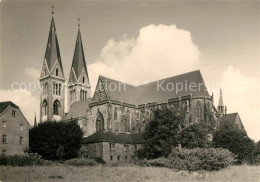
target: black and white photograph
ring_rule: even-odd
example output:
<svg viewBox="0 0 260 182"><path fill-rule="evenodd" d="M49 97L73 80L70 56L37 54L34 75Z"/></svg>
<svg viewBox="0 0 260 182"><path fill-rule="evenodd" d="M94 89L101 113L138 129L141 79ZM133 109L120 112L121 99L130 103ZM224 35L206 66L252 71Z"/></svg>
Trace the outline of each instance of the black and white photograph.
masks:
<svg viewBox="0 0 260 182"><path fill-rule="evenodd" d="M29 0L0 0L0 182L37 181L113 182L117 181L136 182L260 182L260 1L256 0Z"/></svg>

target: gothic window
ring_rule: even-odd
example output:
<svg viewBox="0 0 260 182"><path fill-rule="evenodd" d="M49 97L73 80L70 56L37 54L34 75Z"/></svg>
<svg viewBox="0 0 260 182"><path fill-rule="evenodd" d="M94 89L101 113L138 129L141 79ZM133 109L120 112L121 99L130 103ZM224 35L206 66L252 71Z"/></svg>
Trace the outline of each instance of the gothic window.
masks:
<svg viewBox="0 0 260 182"><path fill-rule="evenodd" d="M74 88L73 95L73 99L75 102L76 98L76 90Z"/></svg>
<svg viewBox="0 0 260 182"><path fill-rule="evenodd" d="M59 84L59 95L61 95L61 84Z"/></svg>
<svg viewBox="0 0 260 182"><path fill-rule="evenodd" d="M96 132L103 131L104 129L104 119L101 113L99 111L97 116L96 123Z"/></svg>
<svg viewBox="0 0 260 182"><path fill-rule="evenodd" d="M55 115L59 115L60 106L60 102L57 100L55 100L53 106L53 114Z"/></svg>
<svg viewBox="0 0 260 182"><path fill-rule="evenodd" d="M140 114L137 110L136 117L136 119L139 120L140 118Z"/></svg>
<svg viewBox="0 0 260 182"><path fill-rule="evenodd" d="M85 82L85 77L83 75L83 85Z"/></svg>
<svg viewBox="0 0 260 182"><path fill-rule="evenodd" d="M55 82L53 82L53 93L55 96L55 92L56 86Z"/></svg>
<svg viewBox="0 0 260 182"><path fill-rule="evenodd" d="M45 99L43 102L43 115L47 115L47 105L48 107L47 102Z"/></svg>
<svg viewBox="0 0 260 182"><path fill-rule="evenodd" d="M48 87L48 83L46 81L44 88L44 95L47 95Z"/></svg>
<svg viewBox="0 0 260 182"><path fill-rule="evenodd" d="M80 100L82 100L82 88L80 91Z"/></svg>
<svg viewBox="0 0 260 182"><path fill-rule="evenodd" d="M118 109L116 107L114 110L114 120L117 121L118 121Z"/></svg>
<svg viewBox="0 0 260 182"><path fill-rule="evenodd" d="M58 76L58 73L59 71L57 67L56 72L56 76Z"/></svg>
<svg viewBox="0 0 260 182"><path fill-rule="evenodd" d="M196 107L196 120L197 122L201 120L201 112L202 114L201 109L201 103L198 101L197 100Z"/></svg>
<svg viewBox="0 0 260 182"><path fill-rule="evenodd" d="M149 114L150 116L149 111L147 111L146 114L146 118L149 119L150 118Z"/></svg>
<svg viewBox="0 0 260 182"><path fill-rule="evenodd" d="M127 110L126 115L126 131L130 132L130 114L129 110Z"/></svg>
<svg viewBox="0 0 260 182"><path fill-rule="evenodd" d="M45 68L44 70L44 76L48 75L47 74L47 72Z"/></svg>

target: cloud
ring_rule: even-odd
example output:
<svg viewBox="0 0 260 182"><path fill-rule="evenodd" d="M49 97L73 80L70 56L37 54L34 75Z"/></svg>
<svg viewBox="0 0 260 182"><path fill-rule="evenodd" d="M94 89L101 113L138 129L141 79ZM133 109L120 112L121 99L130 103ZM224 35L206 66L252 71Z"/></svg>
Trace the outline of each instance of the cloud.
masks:
<svg viewBox="0 0 260 182"><path fill-rule="evenodd" d="M36 80L39 79L40 75L40 71L39 70L32 67L28 68L26 68L25 71L25 75L32 79L32 80Z"/></svg>
<svg viewBox="0 0 260 182"><path fill-rule="evenodd" d="M199 49L193 42L190 32L185 30L179 29L174 25L167 26L167 25L149 25L140 29L139 36L135 39L129 39L125 34L120 41L109 40L102 50L100 55L94 64L89 65L91 84L95 84L99 74L131 83L135 84L148 82L185 72L190 71L195 68L199 61L200 53Z"/></svg>
<svg viewBox="0 0 260 182"><path fill-rule="evenodd" d="M242 74L240 70L236 69L232 66L228 66L223 72L220 79L223 83L223 89L224 104L227 105L228 111L229 113L238 112L240 116L246 130L249 136L250 137L256 140L260 140L260 108L259 103L260 99L259 92L260 94L259 81L254 77L248 77Z"/></svg>
<svg viewBox="0 0 260 182"><path fill-rule="evenodd" d="M214 68L202 64L200 60L200 52L198 48L192 41L191 33L186 30L179 29L174 25L149 25L140 29L139 34L137 38L129 38L125 35L118 41L112 39L108 41L102 50L100 55L94 63L88 66L92 88L95 89L95 85L99 74L130 83L135 84L141 84L194 70L200 68L203 72L203 78L210 78L204 81L210 82L212 88L208 87L208 89L213 91L215 95L219 95L219 89L222 88L224 97L224 101L228 108L228 112L239 112L240 116L247 131L250 137L256 140L260 139L259 97L258 93L260 93L259 86L259 81L255 78L251 78L244 75L236 68L229 66L222 73L215 73L217 72ZM213 85L211 80L219 80L219 83ZM225 85L220 86L220 81ZM215 98L216 106L218 104ZM212 70L214 70L214 75Z"/></svg>
<svg viewBox="0 0 260 182"><path fill-rule="evenodd" d="M27 90L0 90L0 101L11 101L18 105L24 115L31 125L33 125L34 121L35 111L37 115L38 116L39 116L39 106L40 106L39 99L38 97L34 96ZM39 117L37 119L37 121L39 121Z"/></svg>

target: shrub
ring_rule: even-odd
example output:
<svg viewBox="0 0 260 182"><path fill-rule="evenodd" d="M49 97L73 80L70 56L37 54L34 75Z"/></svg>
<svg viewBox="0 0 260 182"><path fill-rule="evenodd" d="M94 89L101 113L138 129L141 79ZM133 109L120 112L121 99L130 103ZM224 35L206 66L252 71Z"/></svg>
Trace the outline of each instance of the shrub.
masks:
<svg viewBox="0 0 260 182"><path fill-rule="evenodd" d="M29 138L30 138L29 142L30 150L31 152L40 154L44 159L58 160L65 159L69 159L77 157L80 149L81 144L80 144L83 134L83 132L75 119L70 121L59 121L61 122L50 121L41 123L37 126L30 129L29 134Z"/></svg>
<svg viewBox="0 0 260 182"><path fill-rule="evenodd" d="M0 158L0 165L13 166L26 166L39 165L44 166L52 164L52 162L51 161L43 160L38 154L28 153L30 154L16 155L1 155Z"/></svg>
<svg viewBox="0 0 260 182"><path fill-rule="evenodd" d="M67 165L78 166L93 166L99 164L93 159L77 158L73 159L72 159L65 161L66 166Z"/></svg>
<svg viewBox="0 0 260 182"><path fill-rule="evenodd" d="M106 164L106 163L102 158L98 157L94 159L96 162L102 164Z"/></svg>
<svg viewBox="0 0 260 182"><path fill-rule="evenodd" d="M228 122L223 122L220 124L220 128L215 133L213 138L214 146L217 148L223 148L227 149L236 155L236 157L237 163L242 164L240 163L246 162L250 162L250 164L253 160L254 152L254 144L253 140L249 138L244 130L239 129L237 125L232 122L226 121Z"/></svg>
<svg viewBox="0 0 260 182"><path fill-rule="evenodd" d="M203 123L196 123L194 124L184 128L181 132L179 136L179 141L182 147L187 148L209 148L211 144L211 143L208 139L208 134L211 133L212 129L211 126L208 125L202 122Z"/></svg>
<svg viewBox="0 0 260 182"><path fill-rule="evenodd" d="M170 154L168 158L159 158L151 160L143 160L136 164L143 166L151 166L164 167L181 170L187 170L191 171L200 170L208 170L206 171L218 170L222 168L225 168L230 165L235 161L232 153L226 149L204 148L198 148L194 149L183 149L173 150L171 154Z"/></svg>

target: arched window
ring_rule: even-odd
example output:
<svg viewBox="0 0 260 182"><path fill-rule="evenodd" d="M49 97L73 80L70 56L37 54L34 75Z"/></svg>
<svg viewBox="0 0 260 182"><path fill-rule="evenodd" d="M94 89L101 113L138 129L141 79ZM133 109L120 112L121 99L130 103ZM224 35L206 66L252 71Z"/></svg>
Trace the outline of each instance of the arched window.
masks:
<svg viewBox="0 0 260 182"><path fill-rule="evenodd" d="M56 76L58 76L58 73L59 71L57 67L56 72Z"/></svg>
<svg viewBox="0 0 260 182"><path fill-rule="evenodd" d="M117 121L118 119L118 109L116 107L114 110L114 120Z"/></svg>
<svg viewBox="0 0 260 182"><path fill-rule="evenodd" d="M103 115L99 112L98 111L96 122L96 132L103 131L104 129L104 120Z"/></svg>
<svg viewBox="0 0 260 182"><path fill-rule="evenodd" d="M83 85L85 82L85 77L83 75Z"/></svg>
<svg viewBox="0 0 260 182"><path fill-rule="evenodd" d="M44 76L48 75L47 74L47 72L45 68L44 70Z"/></svg>
<svg viewBox="0 0 260 182"><path fill-rule="evenodd" d="M59 84L59 95L61 95L61 84Z"/></svg>
<svg viewBox="0 0 260 182"><path fill-rule="evenodd" d="M44 86L44 95L47 95L48 91L48 83L46 82Z"/></svg>
<svg viewBox="0 0 260 182"><path fill-rule="evenodd" d="M55 115L59 115L60 107L60 102L57 100L55 100L53 104L53 114Z"/></svg>
<svg viewBox="0 0 260 182"><path fill-rule="evenodd" d="M53 83L53 93L55 96L55 85L56 85L54 81Z"/></svg>
<svg viewBox="0 0 260 182"><path fill-rule="evenodd" d="M126 131L130 132L130 126L131 128L130 123L130 112L131 111L127 110L126 115Z"/></svg>
<svg viewBox="0 0 260 182"><path fill-rule="evenodd" d="M197 100L196 107L196 120L197 122L201 120L201 112L202 114L201 109L201 103L198 101Z"/></svg>
<svg viewBox="0 0 260 182"><path fill-rule="evenodd" d="M45 99L43 102L43 115L47 115L47 105L48 107L47 102Z"/></svg>

